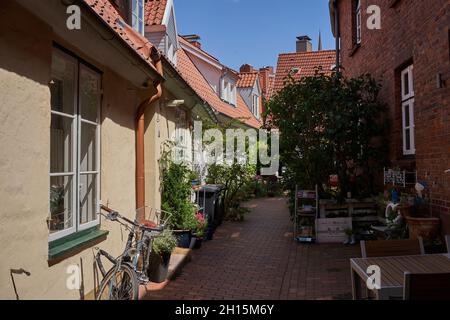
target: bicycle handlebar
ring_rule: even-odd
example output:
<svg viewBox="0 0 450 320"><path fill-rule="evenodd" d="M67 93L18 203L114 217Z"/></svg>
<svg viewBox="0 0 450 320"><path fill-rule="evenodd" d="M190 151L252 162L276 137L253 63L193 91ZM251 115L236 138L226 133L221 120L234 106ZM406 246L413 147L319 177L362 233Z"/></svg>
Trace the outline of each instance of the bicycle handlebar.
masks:
<svg viewBox="0 0 450 320"><path fill-rule="evenodd" d="M108 220L113 221L118 221L119 218L129 224L139 228L143 230L158 231L162 231L162 227L156 227L150 226L143 224L137 223L139 222L129 220L128 218L124 217L121 215L116 211L104 205L101 205L101 209L109 213L107 214L109 215L104 215Z"/></svg>

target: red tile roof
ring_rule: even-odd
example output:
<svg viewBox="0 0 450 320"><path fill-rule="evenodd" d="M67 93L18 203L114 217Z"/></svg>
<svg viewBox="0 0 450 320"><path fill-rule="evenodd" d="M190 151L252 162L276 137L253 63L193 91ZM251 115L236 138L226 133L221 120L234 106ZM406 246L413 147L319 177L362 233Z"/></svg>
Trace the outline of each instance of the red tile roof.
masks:
<svg viewBox="0 0 450 320"><path fill-rule="evenodd" d="M254 71L256 72L241 73L239 74L240 78L240 79L237 83L237 87L242 88L244 88L253 87L258 77L258 72Z"/></svg>
<svg viewBox="0 0 450 320"><path fill-rule="evenodd" d="M116 8L110 3L110 0L83 0L86 4L90 6L97 15L101 19L111 27L116 33L121 38L151 67L156 73L157 71L150 57L151 50L153 46L147 39L124 22Z"/></svg>
<svg viewBox="0 0 450 320"><path fill-rule="evenodd" d="M336 64L335 57L335 50L325 50L323 51L319 51L296 53L279 54L279 56L274 87L274 92L280 91L284 86L284 82L289 73L293 73L293 79L299 79L305 77L314 76L317 68L321 66L323 74L331 75L332 66ZM294 68L298 68L298 72L294 74L293 71Z"/></svg>
<svg viewBox="0 0 450 320"><path fill-rule="evenodd" d="M204 100L213 108L220 113L231 118L241 120L247 125L256 128L260 128L261 124L253 115L247 107L240 94L237 94L237 106L233 106L221 100L213 89L194 64L182 47L177 52L178 69L181 75L200 97Z"/></svg>
<svg viewBox="0 0 450 320"><path fill-rule="evenodd" d="M145 5L145 24L148 25L161 25L164 17L165 9L166 11L167 0L147 0L146 4Z"/></svg>
<svg viewBox="0 0 450 320"><path fill-rule="evenodd" d="M275 78L276 77L272 76L270 77L269 78L269 83L267 91L264 96L264 97L267 101L270 100L271 96L273 95L275 82Z"/></svg>

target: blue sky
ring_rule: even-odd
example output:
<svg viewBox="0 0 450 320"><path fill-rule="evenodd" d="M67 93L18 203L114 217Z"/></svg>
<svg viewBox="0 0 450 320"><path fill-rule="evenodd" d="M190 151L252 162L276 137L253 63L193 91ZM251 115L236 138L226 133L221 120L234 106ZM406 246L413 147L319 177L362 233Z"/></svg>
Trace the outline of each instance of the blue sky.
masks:
<svg viewBox="0 0 450 320"><path fill-rule="evenodd" d="M320 28L322 35L323 49L334 49L334 39L331 33L328 6L328 0L174 0L179 34L197 34L201 36L203 48L228 66L237 69L244 63L248 63L256 67L271 65L276 66L278 53L295 52L295 45L296 37L300 35L309 35L313 40L314 50L317 50L317 41Z"/></svg>

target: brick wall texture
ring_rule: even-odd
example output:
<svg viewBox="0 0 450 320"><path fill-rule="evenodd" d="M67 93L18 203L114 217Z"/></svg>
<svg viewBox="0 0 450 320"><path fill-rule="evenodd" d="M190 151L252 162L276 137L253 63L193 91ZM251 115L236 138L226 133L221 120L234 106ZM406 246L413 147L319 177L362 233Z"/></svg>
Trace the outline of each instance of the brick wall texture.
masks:
<svg viewBox="0 0 450 320"><path fill-rule="evenodd" d="M407 169L417 169L419 181L424 181L430 186L434 213L441 215L443 222L443 232L450 235L450 174L444 174L445 170L450 169L450 5L450 0L361 0L362 18L362 38L360 46L356 48L354 44L354 0L340 0L338 4L340 19L341 45L341 55L343 71L346 76L357 76L368 72L381 82L382 87L380 99L389 106L390 138L390 157L391 165ZM403 68L414 63L415 117L416 156L403 157L402 136L401 90L400 73ZM378 5L381 10L381 30L369 30L366 25L369 15L366 9L371 5ZM436 83L439 73L444 83L440 88Z"/></svg>

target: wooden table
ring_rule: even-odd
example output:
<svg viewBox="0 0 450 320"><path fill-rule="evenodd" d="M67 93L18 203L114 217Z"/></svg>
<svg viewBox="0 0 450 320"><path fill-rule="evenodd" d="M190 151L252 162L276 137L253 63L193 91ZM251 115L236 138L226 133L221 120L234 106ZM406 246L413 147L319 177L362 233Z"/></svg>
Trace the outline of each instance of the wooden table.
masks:
<svg viewBox="0 0 450 320"><path fill-rule="evenodd" d="M372 265L379 266L381 273L381 285L379 290L375 289L376 299L381 300L387 300L393 297L398 298L403 298L403 285L405 272L416 273L450 273L450 254L437 254L435 255L405 256L391 257L383 257L363 258L351 259L351 268L352 290L354 300L361 298L361 284L363 283L365 288L369 276L367 272L368 267Z"/></svg>

